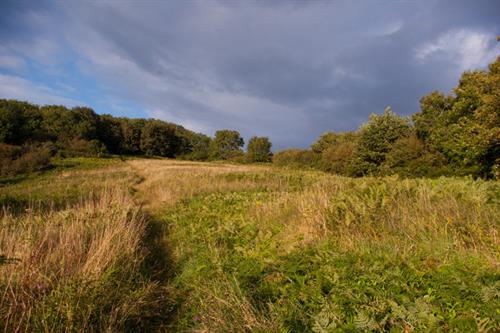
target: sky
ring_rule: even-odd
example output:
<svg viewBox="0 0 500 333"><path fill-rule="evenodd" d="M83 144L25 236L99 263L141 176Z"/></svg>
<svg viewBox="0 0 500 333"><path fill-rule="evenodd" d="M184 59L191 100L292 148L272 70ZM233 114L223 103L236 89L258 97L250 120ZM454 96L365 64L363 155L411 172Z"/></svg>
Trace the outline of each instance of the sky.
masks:
<svg viewBox="0 0 500 333"><path fill-rule="evenodd" d="M275 150L293 147L306 148L323 132L356 130L373 113L381 113L389 105L398 115L407 116L419 111L419 99L435 89L449 94L464 70L485 69L500 53L500 42L495 41L500 32L500 0L429 0L263 1L212 0L202 1L117 0L109 1L54 1L0 0L0 97L26 100L37 104L80 105L91 106L97 113L117 116L155 118L177 123L195 131L211 135L218 129L237 129L247 141L253 135L270 137Z"/></svg>

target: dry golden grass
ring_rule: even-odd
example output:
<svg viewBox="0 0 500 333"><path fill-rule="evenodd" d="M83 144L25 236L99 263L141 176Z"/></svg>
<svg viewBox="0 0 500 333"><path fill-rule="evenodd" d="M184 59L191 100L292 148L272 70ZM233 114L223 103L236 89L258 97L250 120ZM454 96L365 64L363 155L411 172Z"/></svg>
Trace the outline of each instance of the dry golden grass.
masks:
<svg viewBox="0 0 500 333"><path fill-rule="evenodd" d="M10 194L27 205L23 212L11 212L8 205L4 205L0 217L0 253L4 262L0 267L0 328L6 332L33 331L53 332L62 330L69 331L119 330L144 304L155 301L152 296L156 291L155 283L146 281L135 286L130 285L129 294L120 295L119 284L127 285L127 280L138 274L139 267L147 254L143 245L147 221L139 206L130 193L130 186L134 178L129 167L122 162L113 166L95 170L76 170L59 173L41 179L40 183L28 188L26 184L14 185ZM143 304L133 304L138 300L142 300ZM118 284L113 287L107 283ZM104 298L98 301L94 297ZM122 275L116 279L115 274Z"/></svg>
<svg viewBox="0 0 500 333"><path fill-rule="evenodd" d="M87 281L98 281L115 265L127 263L129 270L134 270L141 261L144 255L140 245L144 235L145 221L138 208L127 193L117 188L112 188L92 195L74 207L58 211L40 211L30 210L21 218L5 213L0 218L0 248L3 254L11 263L0 266L0 279L3 289L0 298L0 308L9 310L2 314L3 326L14 331L27 329L37 308L37 302L67 282L76 280ZM44 329L51 331L49 322ZM113 323L109 321L108 326L113 327Z"/></svg>
<svg viewBox="0 0 500 333"><path fill-rule="evenodd" d="M225 192L254 189L263 186L249 179L230 181L220 176L233 173L267 172L271 169L268 167L245 165L215 164L199 162L187 162L167 160L133 160L128 162L132 169L144 180L136 188L141 201L153 210L160 208L164 209L172 206L182 199L187 199L199 194L222 191ZM271 186L277 186L277 184L265 184Z"/></svg>
<svg viewBox="0 0 500 333"><path fill-rule="evenodd" d="M284 228L280 236L286 245L286 252L322 239L335 239L343 250L353 251L359 248L361 244L378 244L383 243L397 247L403 252L411 253L418 244L426 243L430 247L445 247L453 251L472 251L488 257L494 265L498 265L498 250L500 245L498 232L500 213L497 206L488 203L487 183L450 179L435 181L422 179L417 180L390 178L379 179L373 178L353 179L336 176L324 175L300 192L277 192L270 196L269 200L255 208L256 221L263 221L263 225L271 221L278 221L283 224Z"/></svg>
<svg viewBox="0 0 500 333"><path fill-rule="evenodd" d="M196 300L200 315L194 319L200 324L194 331L199 332L241 332L264 331L275 331L278 329L274 323L259 312L241 290L236 279L229 277L221 272L211 285L202 287L204 288L199 292L204 296ZM221 316L221 312L225 315Z"/></svg>

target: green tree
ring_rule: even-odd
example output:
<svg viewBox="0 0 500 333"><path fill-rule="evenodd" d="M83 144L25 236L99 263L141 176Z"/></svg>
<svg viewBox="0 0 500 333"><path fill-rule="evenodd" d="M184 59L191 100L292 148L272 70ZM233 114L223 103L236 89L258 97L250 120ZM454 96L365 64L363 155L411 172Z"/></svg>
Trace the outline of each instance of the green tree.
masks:
<svg viewBox="0 0 500 333"><path fill-rule="evenodd" d="M121 118L120 120L123 140L121 144L122 149L123 153L128 154L142 154L141 145L141 140L142 130L145 125L146 120L142 119L135 119Z"/></svg>
<svg viewBox="0 0 500 333"><path fill-rule="evenodd" d="M344 132L338 133L331 131L329 131L324 133L320 136L316 142L311 145L311 149L316 153L321 153L332 147L341 143L350 142L356 142L358 138L357 134L353 132Z"/></svg>
<svg viewBox="0 0 500 333"><path fill-rule="evenodd" d="M352 173L357 176L376 174L379 172L379 167L385 160L386 155L391 149L392 144L401 137L407 135L410 127L408 120L400 117L395 114L389 106L382 115L378 115L374 114L370 115L369 121L360 128L360 136L356 153L355 161L353 166Z"/></svg>
<svg viewBox="0 0 500 333"><path fill-rule="evenodd" d="M454 169L456 174L471 174L488 177L492 175L492 171L496 164L500 163L498 156L500 156L500 57L490 65L488 71L476 71L463 73L457 86L454 90L454 96L444 97L441 93L434 92L421 99L421 111L413 116L417 133L426 145L443 154Z"/></svg>
<svg viewBox="0 0 500 333"><path fill-rule="evenodd" d="M239 156L243 154L242 148L244 144L244 141L239 132L234 130L220 130L215 133L215 136L210 145L210 159L221 159L225 160Z"/></svg>
<svg viewBox="0 0 500 333"><path fill-rule="evenodd" d="M437 151L432 150L425 146L424 142L416 135L415 131L411 131L407 136L402 137L395 141L390 150L387 154L384 162L381 167L382 174L398 174L402 176L410 177L439 176L450 172L445 168L446 160L442 154Z"/></svg>
<svg viewBox="0 0 500 333"><path fill-rule="evenodd" d="M206 135L198 133L191 133L188 138L190 145L190 150L185 153L184 158L191 160L196 160L201 161L209 159L209 153L211 138Z"/></svg>
<svg viewBox="0 0 500 333"><path fill-rule="evenodd" d="M41 133L41 128L42 118L39 110L37 106L24 102L13 100L8 100L0 99L0 143L17 144L21 144L27 141L39 140L43 137Z"/></svg>
<svg viewBox="0 0 500 333"><path fill-rule="evenodd" d="M450 121L448 115L453 108L454 100L454 96L444 96L441 92L435 91L421 98L420 101L420 107L421 111L413 115L412 118L418 137L429 144L437 146L438 142L435 142L437 138L435 136L437 128L446 126Z"/></svg>
<svg viewBox="0 0 500 333"><path fill-rule="evenodd" d="M118 154L122 152L122 144L124 140L122 130L122 126L120 120L109 115L99 115L98 130L98 137L101 142L106 146L108 152Z"/></svg>
<svg viewBox="0 0 500 333"><path fill-rule="evenodd" d="M271 150L272 144L268 137L261 137L253 136L249 141L247 149L247 155L248 161L253 162L271 162L272 155Z"/></svg>
<svg viewBox="0 0 500 333"><path fill-rule="evenodd" d="M328 172L345 175L350 175L350 167L353 162L356 155L357 143L354 141L343 141L329 147L324 150L321 155L321 169Z"/></svg>
<svg viewBox="0 0 500 333"><path fill-rule="evenodd" d="M98 116L92 109L84 107L77 107L70 110L63 106L43 106L41 110L43 118L42 127L51 139L60 141L62 142L74 139L92 140L97 139Z"/></svg>
<svg viewBox="0 0 500 333"><path fill-rule="evenodd" d="M177 154L181 142L179 137L176 135L176 131L174 126L158 120L147 120L141 132L141 149L146 155L155 156L173 157Z"/></svg>

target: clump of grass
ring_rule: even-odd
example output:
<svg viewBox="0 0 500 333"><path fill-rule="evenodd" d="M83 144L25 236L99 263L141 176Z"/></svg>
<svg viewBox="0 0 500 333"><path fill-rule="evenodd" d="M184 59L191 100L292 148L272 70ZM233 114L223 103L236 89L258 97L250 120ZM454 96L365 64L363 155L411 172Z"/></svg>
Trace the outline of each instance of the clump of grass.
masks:
<svg viewBox="0 0 500 333"><path fill-rule="evenodd" d="M148 282L133 282L137 277L138 268L145 255L141 245L141 238L144 234L145 220L129 197L118 191L108 190L84 201L75 207L59 211L29 212L21 217L15 217L6 212L1 216L0 245L3 256L16 261L0 266L0 278L2 285L0 305L3 330L14 331L33 329L47 331L87 329L91 330L119 328L138 310L133 308L143 306L136 302L147 297L154 290Z"/></svg>

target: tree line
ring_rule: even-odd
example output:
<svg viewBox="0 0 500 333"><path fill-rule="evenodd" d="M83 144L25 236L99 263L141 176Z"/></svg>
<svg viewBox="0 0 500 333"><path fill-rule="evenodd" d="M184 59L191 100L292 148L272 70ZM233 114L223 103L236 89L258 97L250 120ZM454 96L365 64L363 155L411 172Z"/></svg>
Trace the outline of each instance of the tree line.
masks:
<svg viewBox="0 0 500 333"><path fill-rule="evenodd" d="M367 122L354 132L326 132L308 149L290 149L278 152L273 156L271 149L272 145L267 137L253 137L249 140L246 154L243 150L244 141L238 131L225 129L217 131L213 137L191 131L179 125L155 119L133 119L96 114L92 109L85 107L41 106L14 100L0 100L0 175L9 170L33 171L38 165L45 166L53 155L68 156L102 156L108 154L119 154L157 156L195 160L229 160L235 162L271 162L283 166L317 169L348 176L387 175L396 174L412 177L451 175L469 175L488 178L500 176L500 56L486 71L465 71L450 96L436 91L420 99L420 111L407 118L400 117L388 108L380 115L372 114Z"/></svg>
<svg viewBox="0 0 500 333"><path fill-rule="evenodd" d="M77 107L71 108L55 105L38 106L24 101L0 99L0 175L35 171L48 165L51 157L57 155L61 157L81 156L132 155L159 156L192 160L225 160L230 159L238 162L271 162L271 143L267 137L251 137L248 146L248 154L244 154L243 149L244 142L238 131L226 130L217 131L213 139L207 135L191 131L179 125L155 119L133 119L122 117L114 117L108 114L100 115L87 107Z"/></svg>
<svg viewBox="0 0 500 333"><path fill-rule="evenodd" d="M280 165L314 168L349 176L384 175L396 174L413 177L449 175L470 175L487 178L500 178L500 57L484 71L468 71L463 73L458 84L448 96L436 90L420 99L420 111L407 118L399 117L389 107L380 115L372 114L367 122L356 131L339 133L331 132L324 133L308 150L293 149L280 152L274 155L274 162Z"/></svg>

